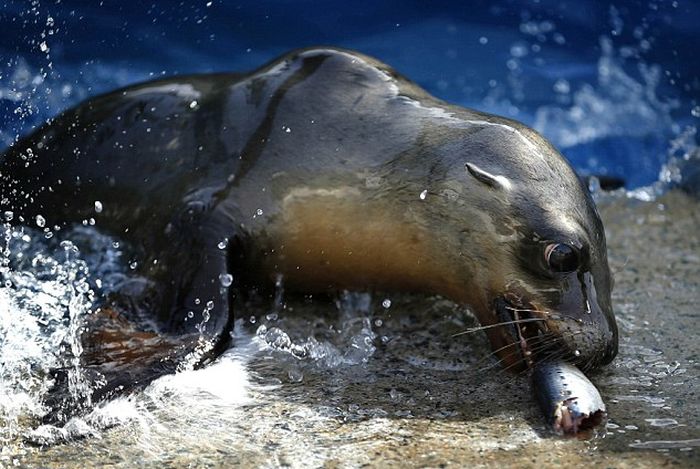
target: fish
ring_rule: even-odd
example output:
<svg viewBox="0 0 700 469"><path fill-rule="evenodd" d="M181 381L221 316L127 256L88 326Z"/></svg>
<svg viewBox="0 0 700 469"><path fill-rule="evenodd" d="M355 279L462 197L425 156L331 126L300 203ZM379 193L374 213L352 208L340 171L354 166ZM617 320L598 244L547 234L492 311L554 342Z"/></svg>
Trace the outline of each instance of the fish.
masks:
<svg viewBox="0 0 700 469"><path fill-rule="evenodd" d="M598 390L585 374L574 365L562 360L545 360L534 365L531 375L534 394L537 401L548 422L556 433L572 435L598 427L607 419L607 412L605 404Z"/></svg>

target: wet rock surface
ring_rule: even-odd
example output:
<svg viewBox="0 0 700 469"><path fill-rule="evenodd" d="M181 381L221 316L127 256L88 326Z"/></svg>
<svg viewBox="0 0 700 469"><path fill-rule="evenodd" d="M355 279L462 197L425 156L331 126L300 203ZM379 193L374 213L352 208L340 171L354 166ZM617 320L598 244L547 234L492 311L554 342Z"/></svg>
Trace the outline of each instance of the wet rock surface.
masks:
<svg viewBox="0 0 700 469"><path fill-rule="evenodd" d="M606 429L587 439L560 438L549 431L536 405L527 378L501 372L482 333L452 336L477 324L469 313L442 299L347 295L338 304L287 298L286 308L249 309L240 327L238 344L214 367L160 380L139 396L115 401L85 420L92 428L89 437L47 447L34 447L21 437L0 452L0 465L56 467L105 465L174 467L229 466L353 467L362 466L484 466L551 467L565 465L624 467L698 466L700 446L698 387L697 305L700 294L700 203L677 191L647 203L620 196L599 202L608 234L611 267L615 274L614 302L621 333L620 354L612 364L591 377L605 399L610 417Z"/></svg>

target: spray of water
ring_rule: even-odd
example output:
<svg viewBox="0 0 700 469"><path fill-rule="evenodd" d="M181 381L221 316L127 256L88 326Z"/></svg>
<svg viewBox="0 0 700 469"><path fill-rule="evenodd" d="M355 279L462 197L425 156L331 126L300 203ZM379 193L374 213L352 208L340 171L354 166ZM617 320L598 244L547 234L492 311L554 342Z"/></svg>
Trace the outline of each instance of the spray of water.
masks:
<svg viewBox="0 0 700 469"><path fill-rule="evenodd" d="M25 229L14 229L5 224L4 229L5 246L0 274L0 350L3 358L0 364L0 418L5 424L0 427L0 437L7 439L15 437L22 419L41 416L45 411L40 401L52 383L50 370L61 369L66 371L71 399L76 402L88 402L91 390L81 371L80 358L82 351L80 336L84 318L91 310L94 294L88 282L90 273L86 263L80 258L78 249L71 241L49 242L42 233Z"/></svg>

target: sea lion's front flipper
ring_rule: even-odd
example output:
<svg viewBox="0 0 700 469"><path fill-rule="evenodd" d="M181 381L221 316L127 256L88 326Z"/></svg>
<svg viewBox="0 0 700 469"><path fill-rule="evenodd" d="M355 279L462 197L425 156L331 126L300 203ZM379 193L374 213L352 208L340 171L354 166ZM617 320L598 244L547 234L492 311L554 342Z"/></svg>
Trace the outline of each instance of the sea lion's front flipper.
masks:
<svg viewBox="0 0 700 469"><path fill-rule="evenodd" d="M110 307L104 307L87 316L80 339L83 349L78 361L78 366L60 368L52 370L54 384L44 399L44 404L51 410L43 417L44 423L60 423L72 416L90 410L94 404L121 393L127 393L143 387L163 375L176 372L202 341L198 334L176 336L147 330Z"/></svg>
<svg viewBox="0 0 700 469"><path fill-rule="evenodd" d="M99 401L143 388L159 377L179 371L199 367L215 359L230 345L233 316L230 310L229 289L232 279L227 271L227 249L220 249L220 226L212 213L202 213L194 220L187 220L180 216L169 229L169 241L165 248L156 253L159 267L153 271L154 290L148 303L157 305L158 331L137 320L132 311L124 311L123 307L104 307L87 317L81 340L84 350L81 356L79 369L64 368L54 371L55 383L44 403L53 410L43 420L53 423L64 421L71 416L88 410ZM81 380L88 389L76 390L76 382Z"/></svg>
<svg viewBox="0 0 700 469"><path fill-rule="evenodd" d="M237 236L227 228L233 224L230 216L220 213L217 208L210 208L211 203L206 197L204 202L199 200L186 204L179 214L166 229L168 240L158 258L158 272L154 276L159 290L156 294L160 324L165 332L179 335L198 334L220 352L229 344L233 318L230 303L233 278L229 272L228 258L229 254L228 240Z"/></svg>

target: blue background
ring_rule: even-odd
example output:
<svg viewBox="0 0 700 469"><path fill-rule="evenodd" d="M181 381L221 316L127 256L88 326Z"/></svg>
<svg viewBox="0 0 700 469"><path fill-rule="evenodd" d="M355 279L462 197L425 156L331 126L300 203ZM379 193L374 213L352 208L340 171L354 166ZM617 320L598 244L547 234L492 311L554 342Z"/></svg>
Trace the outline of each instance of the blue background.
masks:
<svg viewBox="0 0 700 469"><path fill-rule="evenodd" d="M293 48L315 45L336 45L360 50L389 64L437 96L451 102L516 118L538 129L554 142L580 171L624 176L630 188L657 181L661 166L673 151L671 141L685 132L687 139L698 141L692 131L700 116L700 61L697 57L700 40L700 2L684 1L643 2L561 1L304 1L119 1L0 1L0 148L56 113L86 97L131 83L178 73L250 70Z"/></svg>

